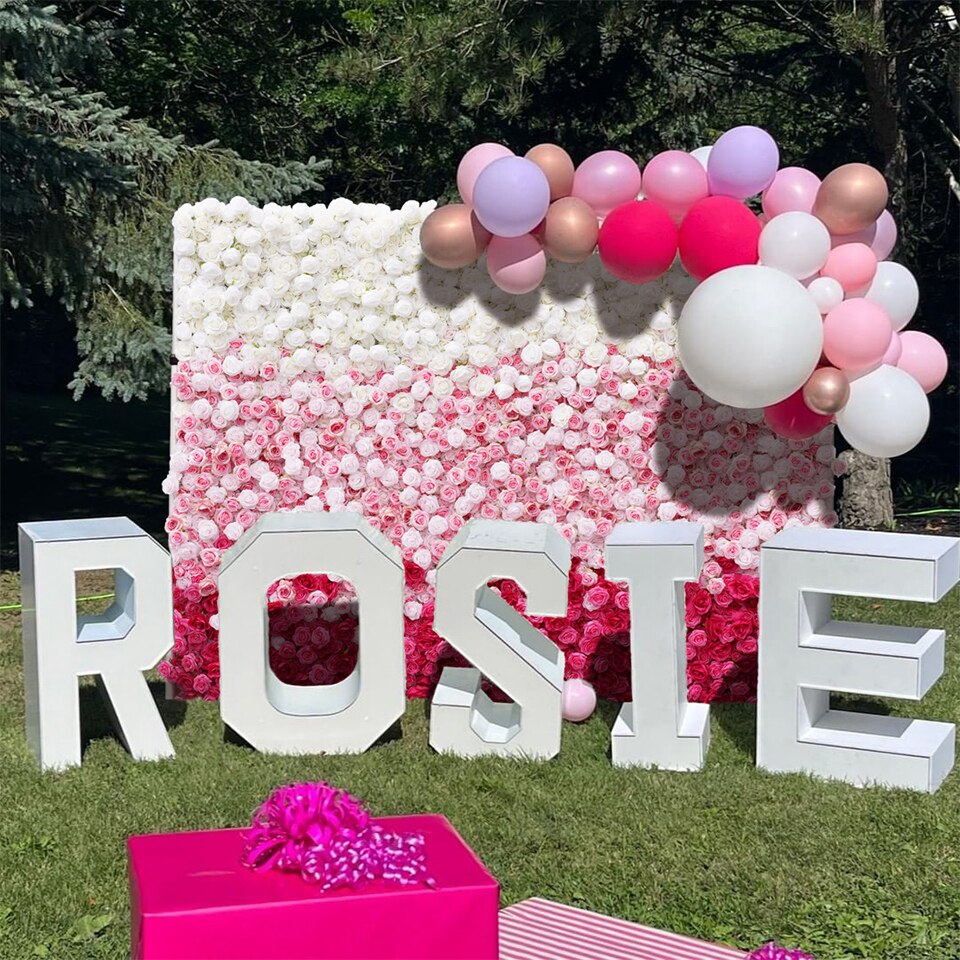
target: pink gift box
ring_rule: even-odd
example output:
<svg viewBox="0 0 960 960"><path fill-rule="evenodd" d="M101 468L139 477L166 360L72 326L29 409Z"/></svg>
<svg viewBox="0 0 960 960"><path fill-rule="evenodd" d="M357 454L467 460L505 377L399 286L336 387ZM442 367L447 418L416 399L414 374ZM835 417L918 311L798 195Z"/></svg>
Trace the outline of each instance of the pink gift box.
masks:
<svg viewBox="0 0 960 960"><path fill-rule="evenodd" d="M538 898L533 898L511 906L501 911L500 920L501 960L640 960L743 960L747 955L738 950L705 942Z"/></svg>
<svg viewBox="0 0 960 960"><path fill-rule="evenodd" d="M427 870L437 883L435 890L421 884L404 886L376 880L357 890L339 889L323 892L297 875L274 871L258 873L242 865L243 831L238 829L134 836L128 839L132 923L131 960L391 960L497 960L499 888L495 879L442 815L377 818L375 822L392 831L424 834Z"/></svg>

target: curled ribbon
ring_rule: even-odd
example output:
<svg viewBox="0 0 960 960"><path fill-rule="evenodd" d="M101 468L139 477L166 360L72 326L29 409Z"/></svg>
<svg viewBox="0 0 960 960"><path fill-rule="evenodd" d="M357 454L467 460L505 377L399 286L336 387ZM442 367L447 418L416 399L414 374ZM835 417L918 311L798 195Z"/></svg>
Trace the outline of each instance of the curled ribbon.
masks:
<svg viewBox="0 0 960 960"><path fill-rule="evenodd" d="M811 955L803 951L781 947L775 943L771 942L749 954L748 960L815 960Z"/></svg>
<svg viewBox="0 0 960 960"><path fill-rule="evenodd" d="M355 797L324 782L288 784L273 791L254 813L251 826L245 833L243 864L259 872L275 869L286 872L298 872L305 881L318 884L323 891L345 886L355 889L370 881L379 879L404 885L420 883L435 888L435 881L426 874L424 835L392 833L372 822L368 812Z"/></svg>

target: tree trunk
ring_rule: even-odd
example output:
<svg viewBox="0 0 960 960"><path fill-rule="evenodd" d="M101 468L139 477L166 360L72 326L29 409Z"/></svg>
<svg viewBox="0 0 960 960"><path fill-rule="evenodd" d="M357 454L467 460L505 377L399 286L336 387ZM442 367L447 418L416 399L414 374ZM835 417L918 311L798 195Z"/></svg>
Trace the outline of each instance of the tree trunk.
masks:
<svg viewBox="0 0 960 960"><path fill-rule="evenodd" d="M839 516L842 527L852 529L892 529L894 525L894 515L890 476L890 460L875 458L854 450L848 450L842 456L849 466L843 481L842 494L839 505Z"/></svg>
<svg viewBox="0 0 960 960"><path fill-rule="evenodd" d="M902 206L907 160L907 145L900 117L901 105L899 67L896 55L889 52L884 6L884 0L872 0L870 13L873 20L880 25L882 37L887 41L879 49L865 49L862 59L875 142L884 162L884 174L890 188L890 204L896 212ZM849 465L843 485L838 511L843 527L863 529L892 529L894 525L893 501L889 460L873 458L854 450L847 450L840 455Z"/></svg>

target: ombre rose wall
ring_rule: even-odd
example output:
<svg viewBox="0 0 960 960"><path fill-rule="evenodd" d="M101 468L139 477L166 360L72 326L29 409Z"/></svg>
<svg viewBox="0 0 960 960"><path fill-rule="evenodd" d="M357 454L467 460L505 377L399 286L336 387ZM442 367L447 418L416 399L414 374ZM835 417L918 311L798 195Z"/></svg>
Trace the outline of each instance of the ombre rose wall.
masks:
<svg viewBox="0 0 960 960"><path fill-rule="evenodd" d="M624 586L604 579L602 542L619 521L691 519L706 526L706 559L700 584L687 587L689 697L701 701L752 700L756 689L756 579L760 544L788 525L833 525L835 458L831 429L807 441L783 441L765 428L760 412L735 411L703 398L684 375L675 353L677 316L695 282L676 267L658 282L633 287L603 275L595 258L580 266L552 264L541 292L513 298L495 289L481 263L461 271L441 271L422 264L417 231L435 204L410 201L399 210L337 199L328 206L259 207L209 200L179 209L175 218L171 469L165 484L171 504L167 527L174 564L177 643L162 670L185 697L218 695L216 584L221 553L264 513L276 510L352 510L364 515L402 549L407 571L405 621L408 694L427 696L444 666L463 662L431 631L435 566L454 533L473 517L555 523L571 544L573 556L568 617L533 619L566 653L567 675L589 678L601 696L629 700L628 604ZM348 674L355 661L356 608L349 588L317 570L279 581L270 590L270 659L277 676L290 683L332 683ZM504 596L522 607L523 599L512 583L503 583Z"/></svg>

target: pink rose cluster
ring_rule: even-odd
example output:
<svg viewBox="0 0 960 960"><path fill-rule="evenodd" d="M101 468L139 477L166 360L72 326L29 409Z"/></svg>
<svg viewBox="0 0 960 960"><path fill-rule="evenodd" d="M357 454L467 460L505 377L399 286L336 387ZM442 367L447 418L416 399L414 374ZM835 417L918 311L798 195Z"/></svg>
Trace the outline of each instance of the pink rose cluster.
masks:
<svg viewBox="0 0 960 960"><path fill-rule="evenodd" d="M801 442L775 437L757 417L744 419L700 396L673 360L627 358L613 344L587 358L529 350L443 378L424 368L400 365L391 372L328 374L326 354L317 351L314 370L285 378L273 362L255 363L235 340L222 357L181 359L174 371L175 437L166 489L173 505L166 526L174 564L175 646L161 670L185 696L218 696L216 579L221 557L265 512L349 510L364 516L401 549L406 570L405 639L409 696L428 696L445 665L463 662L432 630L435 567L454 534L472 518L552 522L571 544L570 606L566 617L534 620L566 653L567 676L591 679L602 697L629 698L629 621L625 585L604 580L603 543L617 522L686 519L704 524L707 561L699 584L688 589L689 678L691 700L747 700L755 694L756 574L760 545L783 528L799 524L832 524L833 475L839 468L828 433ZM349 673L355 663L357 610L351 587L318 571L305 571L274 584L269 591L271 665L281 680L301 684L332 683ZM509 602L521 603L515 585L500 585Z"/></svg>

